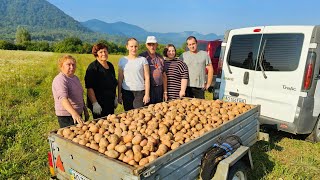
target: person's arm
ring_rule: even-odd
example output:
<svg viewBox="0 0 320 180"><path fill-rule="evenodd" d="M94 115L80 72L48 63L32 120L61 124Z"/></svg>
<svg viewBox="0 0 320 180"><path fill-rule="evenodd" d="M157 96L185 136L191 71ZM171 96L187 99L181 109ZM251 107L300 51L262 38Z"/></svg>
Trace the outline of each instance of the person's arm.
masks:
<svg viewBox="0 0 320 180"><path fill-rule="evenodd" d="M206 67L208 71L208 77L207 82L205 86L205 90L209 90L208 89L211 85L213 78L213 68L211 63L206 66Z"/></svg>
<svg viewBox="0 0 320 180"><path fill-rule="evenodd" d="M74 121L74 123L77 123L82 124L83 122L82 118L81 117L78 113L72 106L68 99L65 97L64 96L61 100L61 103L64 108L70 113Z"/></svg>
<svg viewBox="0 0 320 180"><path fill-rule="evenodd" d="M96 98L94 90L92 88L88 88L87 91L88 97L90 100L93 106L93 113L100 115L102 110L102 108L98 102Z"/></svg>
<svg viewBox="0 0 320 180"><path fill-rule="evenodd" d="M185 96L187 86L188 80L189 79L181 79L181 85L179 94L180 98Z"/></svg>
<svg viewBox="0 0 320 180"><path fill-rule="evenodd" d="M118 71L118 103L122 104L123 100L122 99L122 91L121 93L122 84L124 76L123 73L123 71L119 66Z"/></svg>
<svg viewBox="0 0 320 180"><path fill-rule="evenodd" d="M163 81L163 97L164 101L167 101L168 100L167 91L167 76L165 72L164 71L162 75Z"/></svg>
<svg viewBox="0 0 320 180"><path fill-rule="evenodd" d="M94 90L92 88L88 88L87 90L88 98L89 98L91 103L93 104L93 103L97 102L97 101Z"/></svg>
<svg viewBox="0 0 320 180"><path fill-rule="evenodd" d="M144 64L144 71L145 87L145 94L143 100L144 104L147 104L150 100L150 73L149 66L148 64Z"/></svg>

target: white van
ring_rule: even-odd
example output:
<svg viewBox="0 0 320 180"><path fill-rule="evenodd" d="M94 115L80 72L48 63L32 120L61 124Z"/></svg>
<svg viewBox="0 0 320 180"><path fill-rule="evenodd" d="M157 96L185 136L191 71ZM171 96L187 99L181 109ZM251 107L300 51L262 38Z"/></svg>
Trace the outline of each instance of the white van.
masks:
<svg viewBox="0 0 320 180"><path fill-rule="evenodd" d="M229 30L225 34L224 40L222 44L220 59L223 63L221 78L217 78L216 88L220 90L215 92L215 96L228 101L245 102L251 104L261 104L261 115L259 119L261 124L270 125L279 130L297 134L310 134L314 141L320 141L320 123L319 119L320 109L320 85L319 81L320 53L320 26L261 26Z"/></svg>

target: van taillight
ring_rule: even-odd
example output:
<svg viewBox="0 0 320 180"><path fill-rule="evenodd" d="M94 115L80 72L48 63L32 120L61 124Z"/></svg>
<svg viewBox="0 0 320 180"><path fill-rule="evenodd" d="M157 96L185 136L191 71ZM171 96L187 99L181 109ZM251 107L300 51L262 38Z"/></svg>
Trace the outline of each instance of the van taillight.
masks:
<svg viewBox="0 0 320 180"><path fill-rule="evenodd" d="M304 80L303 86L303 90L309 90L311 86L313 77L314 67L316 57L316 53L314 52L309 52L306 66Z"/></svg>

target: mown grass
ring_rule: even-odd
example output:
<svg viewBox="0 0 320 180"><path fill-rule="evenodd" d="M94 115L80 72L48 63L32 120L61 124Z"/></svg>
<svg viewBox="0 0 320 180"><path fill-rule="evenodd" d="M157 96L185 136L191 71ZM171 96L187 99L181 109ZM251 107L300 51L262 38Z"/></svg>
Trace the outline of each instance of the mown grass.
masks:
<svg viewBox="0 0 320 180"><path fill-rule="evenodd" d="M48 179L50 176L47 164L47 153L49 149L47 138L50 131L58 128L57 118L54 113L53 100L51 90L51 86L52 80L58 72L56 61L62 54L52 53L17 51L6 51L0 50L0 143L0 179ZM317 179L320 175L320 143L316 144L309 143L289 134L277 132L271 132L271 142L258 142L252 148L252 155L254 163L254 169L249 172L249 179ZM92 55L84 55L72 54L77 59L78 67L76 73L84 85L84 80L85 71L89 63L94 59ZM121 55L112 55L108 58L114 65L117 69L117 62ZM206 99L212 99L212 94L206 93ZM119 112L123 111L123 107L119 106L115 112Z"/></svg>

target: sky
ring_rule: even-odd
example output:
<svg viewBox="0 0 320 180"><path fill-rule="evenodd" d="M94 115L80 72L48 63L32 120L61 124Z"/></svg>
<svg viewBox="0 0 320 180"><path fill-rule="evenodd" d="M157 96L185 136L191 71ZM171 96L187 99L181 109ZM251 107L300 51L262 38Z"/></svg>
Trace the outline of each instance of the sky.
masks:
<svg viewBox="0 0 320 180"><path fill-rule="evenodd" d="M150 32L159 32L163 33L172 32L195 31L204 34L214 33L218 35L223 35L226 30L230 29L257 26L270 25L320 25L320 0L219 0L127 0L47 0L57 7L76 20L82 22L92 19L97 19L109 23L121 21L130 24L136 25Z"/></svg>

